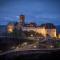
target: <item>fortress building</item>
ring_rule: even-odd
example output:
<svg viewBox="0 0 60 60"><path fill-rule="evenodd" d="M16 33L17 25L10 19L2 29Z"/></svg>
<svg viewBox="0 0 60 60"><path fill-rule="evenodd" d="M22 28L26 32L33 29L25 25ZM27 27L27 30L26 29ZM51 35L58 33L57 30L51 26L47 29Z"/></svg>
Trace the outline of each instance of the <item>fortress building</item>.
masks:
<svg viewBox="0 0 60 60"><path fill-rule="evenodd" d="M48 34L50 37L56 37L56 29L55 25L51 24L53 23L48 23L42 24L39 26L37 26L37 24L33 22L31 22L28 24L25 23L25 16L24 15L20 15L19 17L19 21L15 26L14 28L14 24L8 24L7 28L8 27L7 31L8 29L8 31L12 29L12 31L15 27L19 30L20 29L22 29L22 31L34 31L38 33L44 35L42 36L47 37ZM10 27L9 28L9 26L10 26ZM12 27L11 28L11 26L12 26Z"/></svg>

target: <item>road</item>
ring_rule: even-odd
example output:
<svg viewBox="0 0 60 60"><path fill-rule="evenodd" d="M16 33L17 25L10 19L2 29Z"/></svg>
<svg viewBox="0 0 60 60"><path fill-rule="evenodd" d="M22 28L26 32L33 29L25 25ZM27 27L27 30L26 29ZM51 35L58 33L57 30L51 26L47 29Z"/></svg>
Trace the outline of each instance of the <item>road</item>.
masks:
<svg viewBox="0 0 60 60"><path fill-rule="evenodd" d="M30 49L20 48L16 47L15 49L7 51L0 53L0 57L2 55L8 54L14 52L19 52L20 50L21 54L24 53L22 54L34 53L50 53L48 52L53 51L60 50L60 48L56 48L48 49L44 48L46 49L33 49L35 48Z"/></svg>
<svg viewBox="0 0 60 60"><path fill-rule="evenodd" d="M34 43L33 45L27 45L22 48L21 46L21 48L17 47L13 49L8 51L2 52L1 51L0 55L10 54L9 53L21 51L19 52L25 54L28 53L47 53L51 51L53 51L60 50L60 48L39 48L41 49L36 48L35 44L36 45L38 44ZM34 39L29 37L28 37L28 39ZM35 46L33 47L31 49L31 46ZM42 42L45 41L44 39ZM5 37L5 36L4 35L4 37Z"/></svg>

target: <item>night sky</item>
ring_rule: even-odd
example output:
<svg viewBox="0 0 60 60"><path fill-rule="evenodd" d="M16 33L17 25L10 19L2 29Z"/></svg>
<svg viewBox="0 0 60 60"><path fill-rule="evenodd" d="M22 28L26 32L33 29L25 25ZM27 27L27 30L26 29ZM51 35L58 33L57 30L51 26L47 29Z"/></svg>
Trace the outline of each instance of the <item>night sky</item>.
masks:
<svg viewBox="0 0 60 60"><path fill-rule="evenodd" d="M59 25L60 23L60 1L58 0L0 0L0 24L4 25L3 24L5 25L6 24L9 22L15 22L19 20L18 16L22 14L24 14L26 17L25 22L27 23L32 22L36 22L38 24L47 23L48 22L56 24L54 25Z"/></svg>

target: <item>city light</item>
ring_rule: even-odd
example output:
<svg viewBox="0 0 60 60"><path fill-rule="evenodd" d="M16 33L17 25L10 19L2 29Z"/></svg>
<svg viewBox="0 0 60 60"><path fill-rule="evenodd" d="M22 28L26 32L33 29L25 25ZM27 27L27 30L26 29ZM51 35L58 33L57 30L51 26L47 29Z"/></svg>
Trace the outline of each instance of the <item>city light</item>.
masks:
<svg viewBox="0 0 60 60"><path fill-rule="evenodd" d="M33 34L29 35L32 37L33 37Z"/></svg>
<svg viewBox="0 0 60 60"><path fill-rule="evenodd" d="M25 42L22 44L27 45L27 42Z"/></svg>
<svg viewBox="0 0 60 60"><path fill-rule="evenodd" d="M10 28L9 30L8 28L8 32L13 32L13 29Z"/></svg>
<svg viewBox="0 0 60 60"><path fill-rule="evenodd" d="M54 48L54 46L52 45L49 47Z"/></svg>
<svg viewBox="0 0 60 60"><path fill-rule="evenodd" d="M33 47L36 48L38 47L34 45Z"/></svg>

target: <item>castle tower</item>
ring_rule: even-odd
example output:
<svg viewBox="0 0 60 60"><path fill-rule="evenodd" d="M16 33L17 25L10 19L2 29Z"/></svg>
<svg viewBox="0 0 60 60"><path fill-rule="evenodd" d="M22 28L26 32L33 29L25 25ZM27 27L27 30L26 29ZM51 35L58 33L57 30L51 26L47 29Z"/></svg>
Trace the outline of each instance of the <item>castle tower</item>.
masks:
<svg viewBox="0 0 60 60"><path fill-rule="evenodd" d="M20 23L23 27L24 23L25 17L24 15L20 15L19 19L20 21Z"/></svg>
<svg viewBox="0 0 60 60"><path fill-rule="evenodd" d="M24 19L25 21L25 16L24 15L20 15L19 17L18 28L19 29L23 27L25 23Z"/></svg>

